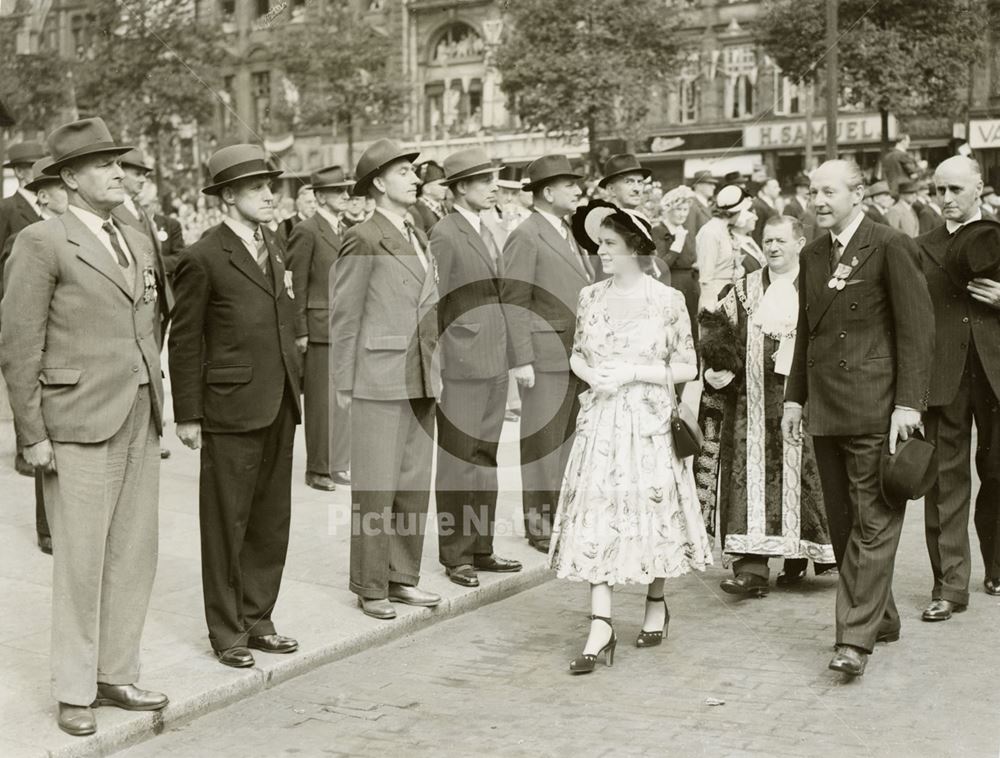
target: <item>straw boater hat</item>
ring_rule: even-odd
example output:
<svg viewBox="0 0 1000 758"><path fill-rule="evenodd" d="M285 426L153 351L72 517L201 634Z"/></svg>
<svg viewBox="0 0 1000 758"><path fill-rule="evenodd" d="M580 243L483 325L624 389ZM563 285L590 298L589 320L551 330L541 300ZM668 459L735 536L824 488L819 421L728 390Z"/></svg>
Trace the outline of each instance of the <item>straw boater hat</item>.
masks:
<svg viewBox="0 0 1000 758"><path fill-rule="evenodd" d="M521 172L516 166L510 165L505 165L501 167L498 175L497 184L498 188L506 189L519 190L523 189L523 184L521 178Z"/></svg>
<svg viewBox="0 0 1000 758"><path fill-rule="evenodd" d="M12 168L19 165L31 165L43 158L47 155L45 147L42 143L35 141L25 141L10 146L7 151L7 161L3 163L3 168Z"/></svg>
<svg viewBox="0 0 1000 758"><path fill-rule="evenodd" d="M649 169L642 167L635 155L630 154L623 154L615 155L608 159L604 166L604 176L599 182L598 186L602 188L606 187L609 182L618 177L630 173L640 173L644 179L651 177L652 173Z"/></svg>
<svg viewBox="0 0 1000 758"><path fill-rule="evenodd" d="M413 161L419 156L418 152L404 149L394 142L388 139L380 139L367 148L358 161L355 174L358 178L351 192L356 196L366 196L372 182L381 171L391 163L401 160Z"/></svg>
<svg viewBox="0 0 1000 758"><path fill-rule="evenodd" d="M449 187L461 180L489 174L495 174L501 169L494 165L484 150L480 148L470 148L450 155L444 160L444 184Z"/></svg>
<svg viewBox="0 0 1000 758"><path fill-rule="evenodd" d="M310 182L309 186L314 190L328 190L332 189L349 190L353 187L354 181L346 173L340 165L335 165L320 169L310 175Z"/></svg>
<svg viewBox="0 0 1000 758"><path fill-rule="evenodd" d="M71 161L82 157L101 154L122 155L128 153L133 147L119 145L115 143L103 119L99 118L91 118L75 121L58 127L47 137L47 143L53 162L43 170L45 174L55 176L59 175L60 170Z"/></svg>
<svg viewBox="0 0 1000 758"><path fill-rule="evenodd" d="M543 155L531 163L526 168L527 180L522 188L526 191L532 192L547 183L558 178L564 178L581 179L582 175L573 170L567 157L561 154Z"/></svg>
<svg viewBox="0 0 1000 758"><path fill-rule="evenodd" d="M61 177L43 174L44 170L53 162L51 156L46 156L33 163L32 170L34 179L25 184L25 189L31 192L35 192L44 187L62 183Z"/></svg>
<svg viewBox="0 0 1000 758"><path fill-rule="evenodd" d="M636 234L641 241L640 246L636 251L639 255L649 255L656 251L652 236L651 224L638 213L629 209L623 209L612 203L598 199L589 201L587 206L577 209L572 215L571 226L576 242L591 254L596 254L599 247L598 236L603 223L608 217Z"/></svg>
<svg viewBox="0 0 1000 758"><path fill-rule="evenodd" d="M209 158L208 167L212 183L201 191L205 194L218 194L223 187L237 180L261 176L271 179L281 175L282 171L273 169L268 165L263 148L252 144L237 144L219 149Z"/></svg>

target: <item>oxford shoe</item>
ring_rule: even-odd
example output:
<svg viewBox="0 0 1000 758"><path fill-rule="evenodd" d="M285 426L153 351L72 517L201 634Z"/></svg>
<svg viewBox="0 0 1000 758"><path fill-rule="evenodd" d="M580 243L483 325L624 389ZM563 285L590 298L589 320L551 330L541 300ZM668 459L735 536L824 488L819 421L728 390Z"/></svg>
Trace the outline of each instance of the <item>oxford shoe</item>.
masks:
<svg viewBox="0 0 1000 758"><path fill-rule="evenodd" d="M255 661L251 652L247 646L234 646L223 650L214 650L215 654L219 661L225 665L236 668L254 667Z"/></svg>
<svg viewBox="0 0 1000 758"><path fill-rule="evenodd" d="M171 458L171 453L170 449L161 446L160 451L160 456L161 460L165 460Z"/></svg>
<svg viewBox="0 0 1000 758"><path fill-rule="evenodd" d="M160 710L168 705L169 699L165 694L141 689L132 684L122 685L115 685L99 682L97 686L97 697L94 702L93 706L112 706L131 711L153 711Z"/></svg>
<svg viewBox="0 0 1000 758"><path fill-rule="evenodd" d="M476 571L472 565L468 564L462 564L454 567L446 567L446 573L450 581L460 586L472 588L473 587L478 587L480 583L477 576Z"/></svg>
<svg viewBox="0 0 1000 758"><path fill-rule="evenodd" d="M881 630L877 633L876 642L889 643L897 642L900 638L900 629L895 629L893 630Z"/></svg>
<svg viewBox="0 0 1000 758"><path fill-rule="evenodd" d="M305 477L305 484L311 488L322 491L335 491L336 485L332 478L325 475L306 472Z"/></svg>
<svg viewBox="0 0 1000 758"><path fill-rule="evenodd" d="M387 599L371 599L358 596L358 604L365 615L382 620L388 620L395 619L397 615L395 610Z"/></svg>
<svg viewBox="0 0 1000 758"><path fill-rule="evenodd" d="M836 671L855 677L863 675L865 670L868 658L868 654L861 650L849 645L838 645L835 654L828 665L828 669Z"/></svg>
<svg viewBox="0 0 1000 758"><path fill-rule="evenodd" d="M474 566L476 570L481 571L501 573L508 573L521 571L523 567L519 561L500 557L495 554L485 556L476 556L474 559Z"/></svg>
<svg viewBox="0 0 1000 758"><path fill-rule="evenodd" d="M61 730L73 736L86 736L96 733L96 720L92 708L88 706L78 706L59 702L58 707L57 724Z"/></svg>
<svg viewBox="0 0 1000 758"><path fill-rule="evenodd" d="M335 471L331 477L335 484L346 486L351 486L351 481L349 471Z"/></svg>
<svg viewBox="0 0 1000 758"><path fill-rule="evenodd" d="M1000 596L1000 578L988 578L984 580L984 586L986 593L992 596Z"/></svg>
<svg viewBox="0 0 1000 758"><path fill-rule="evenodd" d="M540 552L548 554L550 546L550 537L534 537L529 536L528 539L529 545Z"/></svg>
<svg viewBox="0 0 1000 758"><path fill-rule="evenodd" d="M922 620L930 622L947 620L951 618L954 613L959 613L965 611L967 606L942 599L933 599L924 610L922 614Z"/></svg>
<svg viewBox="0 0 1000 758"><path fill-rule="evenodd" d="M724 579L720 583L720 588L727 593L744 597L762 597L769 593L769 587L767 579L747 573L740 573L736 577Z"/></svg>
<svg viewBox="0 0 1000 758"><path fill-rule="evenodd" d="M807 571L803 568L802 570L789 572L783 571L779 574L776 580L776 585L784 587L796 585L804 579Z"/></svg>
<svg viewBox="0 0 1000 758"><path fill-rule="evenodd" d="M426 591L414 586L390 582L389 587L389 601L415 606L426 607L436 607L442 600L441 596L431 592Z"/></svg>
<svg viewBox="0 0 1000 758"><path fill-rule="evenodd" d="M298 643L295 639L277 634L250 636L248 639L248 647L254 649L270 653L281 654L286 654L294 652L298 649Z"/></svg>

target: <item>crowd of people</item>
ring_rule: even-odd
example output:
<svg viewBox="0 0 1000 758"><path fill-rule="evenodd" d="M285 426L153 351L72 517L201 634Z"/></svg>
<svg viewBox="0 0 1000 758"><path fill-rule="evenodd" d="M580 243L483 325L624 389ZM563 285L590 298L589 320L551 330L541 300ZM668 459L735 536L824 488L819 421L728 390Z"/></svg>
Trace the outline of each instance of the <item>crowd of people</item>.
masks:
<svg viewBox="0 0 1000 758"><path fill-rule="evenodd" d="M719 586L739 599L769 594L771 558L783 561L777 584L796 585L808 572L837 574L833 670L859 677L876 643L900 640L901 619L892 597L893 566L907 501L922 498L932 584L924 621L944 621L969 606L972 425L980 485L974 520L985 566L984 590L1000 596L1000 223L991 218L980 168L966 156L949 157L925 177L921 166L890 155L900 172L870 183L850 160L832 160L797 178L787 198L775 178L696 174L688 184L663 190L633 154L611 156L585 194L582 176L564 155L541 155L519 175L478 148L459 150L437 165L385 138L369 145L354 167L318 166L295 198L279 203L271 184L280 175L256 144L230 145L210 156L203 210L165 215L143 203L150 167L139 150L115 142L101 118L60 125L42 143L15 144L7 155L20 187L0 205L3 288L0 316L0 362L14 414L21 465L35 477L39 547L53 554L52 682L59 727L74 736L94 733L96 705L158 711L169 699L138 687L139 645L156 566L157 509L167 370L176 436L200 455L199 504L204 608L211 649L224 666L253 667L255 651L289 655L299 647L272 619L288 548L294 428L305 423L307 486L323 491L351 487L350 589L366 616L393 620L397 603L434 608L443 598L419 586L425 523L434 492L439 561L451 583L475 588L481 572L518 572L522 563L495 553L498 445L504 421L519 418L524 535L560 578L589 583L591 626L570 672L583 675L614 659L613 588L631 582L647 587L637 648L659 647L669 631L666 581L712 564L715 539L733 572ZM697 412L683 402L702 387Z"/></svg>

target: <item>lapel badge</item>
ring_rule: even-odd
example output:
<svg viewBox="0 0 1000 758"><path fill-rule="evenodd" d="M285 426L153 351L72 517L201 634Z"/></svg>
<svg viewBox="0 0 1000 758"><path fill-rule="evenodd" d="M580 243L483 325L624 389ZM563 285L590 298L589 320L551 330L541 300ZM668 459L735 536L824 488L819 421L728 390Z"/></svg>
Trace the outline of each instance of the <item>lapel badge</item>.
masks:
<svg viewBox="0 0 1000 758"><path fill-rule="evenodd" d="M852 268L858 265L859 261L857 257L856 256L852 258L851 265Z"/></svg>

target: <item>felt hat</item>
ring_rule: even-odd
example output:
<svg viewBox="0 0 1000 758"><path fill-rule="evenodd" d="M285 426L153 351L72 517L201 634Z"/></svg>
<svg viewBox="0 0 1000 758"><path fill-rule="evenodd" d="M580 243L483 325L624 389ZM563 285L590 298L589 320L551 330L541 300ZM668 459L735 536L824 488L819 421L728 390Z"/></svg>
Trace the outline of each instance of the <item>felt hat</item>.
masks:
<svg viewBox="0 0 1000 758"><path fill-rule="evenodd" d="M320 169L310 175L310 185L313 190L341 189L350 190L354 183L352 179L347 175L342 167L338 165L335 165Z"/></svg>
<svg viewBox="0 0 1000 758"><path fill-rule="evenodd" d="M698 184L705 184L718 185L719 181L710 171L705 170L701 170L696 172L691 182L691 186Z"/></svg>
<svg viewBox="0 0 1000 758"><path fill-rule="evenodd" d="M799 187L803 186L806 187L811 187L811 182L809 176L803 172L799 172L801 173L796 174L793 180L793 187Z"/></svg>
<svg viewBox="0 0 1000 758"><path fill-rule="evenodd" d="M500 169L492 163L487 154L482 148L475 147L460 151L450 155L445 159L443 167L445 176L443 182L446 186L450 186L460 180L487 174L496 174Z"/></svg>
<svg viewBox="0 0 1000 758"><path fill-rule="evenodd" d="M1000 270L1000 223L986 218L963 225L958 229L950 239L945 259L946 270L957 280L967 282L978 277L995 278Z"/></svg>
<svg viewBox="0 0 1000 758"><path fill-rule="evenodd" d="M561 154L543 155L529 164L526 169L527 180L524 184L523 190L531 192L557 178L581 179L582 175L574 171L567 157Z"/></svg>
<svg viewBox="0 0 1000 758"><path fill-rule="evenodd" d="M521 190L523 187L521 176L521 170L517 167L513 165L503 165L500 169L498 176L497 183L498 187L505 189L512 189Z"/></svg>
<svg viewBox="0 0 1000 758"><path fill-rule="evenodd" d="M363 196L367 194L372 182L381 171L390 164L400 160L415 161L420 153L402 148L396 143L388 139L379 139L368 147L360 157L357 164L355 174L358 178L351 193L357 196ZM421 179L426 183L427 179Z"/></svg>
<svg viewBox="0 0 1000 758"><path fill-rule="evenodd" d="M883 447L879 472L879 484L884 499L890 504L901 505L907 501L921 498L929 491L936 481L938 472L935 446L917 436L911 436L906 440L897 441L895 454L889 455L888 437Z"/></svg>
<svg viewBox="0 0 1000 758"><path fill-rule="evenodd" d="M123 155L132 150L131 146L116 145L104 120L98 117L74 121L56 128L47 138L47 145L53 161L43 172L50 175L58 175L61 169L69 162L81 157L102 154Z"/></svg>
<svg viewBox="0 0 1000 758"><path fill-rule="evenodd" d="M34 179L24 185L27 190L31 192L36 192L47 185L58 184L62 182L61 177L43 174L45 168L53 162L51 156L45 156L34 163L32 169Z"/></svg>
<svg viewBox="0 0 1000 758"><path fill-rule="evenodd" d="M638 173L642 175L644 179L649 177L653 174L649 169L642 167L635 155L630 153L611 156L606 162L604 166L604 175L599 182L599 187L606 187L610 181L619 176L630 173Z"/></svg>
<svg viewBox="0 0 1000 758"><path fill-rule="evenodd" d="M7 160L3 164L3 168L11 168L17 165L30 165L47 156L47 152L44 145L40 142L36 141L24 141L10 146L7 150Z"/></svg>
<svg viewBox="0 0 1000 758"><path fill-rule="evenodd" d="M866 189L864 197L867 199L873 198L879 195L887 194L891 194L891 193L888 183L884 181L877 181L871 185Z"/></svg>
<svg viewBox="0 0 1000 758"><path fill-rule="evenodd" d="M208 169L211 176L211 184L201 190L205 194L218 194L223 187L239 179L261 176L273 178L281 175L282 171L273 169L268 165L264 151L260 146L249 144L237 144L219 149L209 158Z"/></svg>
<svg viewBox="0 0 1000 758"><path fill-rule="evenodd" d="M126 153L122 154L119 160L122 165L127 165L146 172L152 172L152 167L146 164L144 154L137 148L133 148Z"/></svg>

